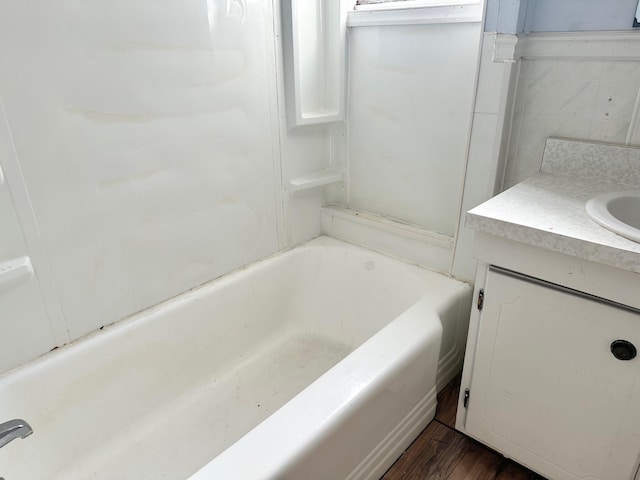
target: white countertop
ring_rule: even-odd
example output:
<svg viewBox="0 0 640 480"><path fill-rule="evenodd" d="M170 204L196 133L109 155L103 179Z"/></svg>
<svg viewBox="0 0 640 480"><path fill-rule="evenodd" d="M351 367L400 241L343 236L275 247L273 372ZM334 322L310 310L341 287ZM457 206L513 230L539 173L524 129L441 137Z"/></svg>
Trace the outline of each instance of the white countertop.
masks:
<svg viewBox="0 0 640 480"><path fill-rule="evenodd" d="M553 251L562 253L634 272L640 273L640 244L613 233L594 222L586 214L584 208L586 201L599 194L618 191L638 190L637 186L604 182L578 176L541 172L500 194L468 212L465 224L472 229Z"/></svg>

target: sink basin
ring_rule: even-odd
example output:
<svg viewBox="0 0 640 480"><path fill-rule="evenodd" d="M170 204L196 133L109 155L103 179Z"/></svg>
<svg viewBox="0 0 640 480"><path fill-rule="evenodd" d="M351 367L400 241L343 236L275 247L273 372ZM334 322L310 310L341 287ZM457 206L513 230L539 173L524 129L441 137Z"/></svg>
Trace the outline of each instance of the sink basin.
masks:
<svg viewBox="0 0 640 480"><path fill-rule="evenodd" d="M640 243L640 191L626 191L599 195L591 199L586 203L585 208L587 215L593 220L605 228L613 232L626 238Z"/></svg>

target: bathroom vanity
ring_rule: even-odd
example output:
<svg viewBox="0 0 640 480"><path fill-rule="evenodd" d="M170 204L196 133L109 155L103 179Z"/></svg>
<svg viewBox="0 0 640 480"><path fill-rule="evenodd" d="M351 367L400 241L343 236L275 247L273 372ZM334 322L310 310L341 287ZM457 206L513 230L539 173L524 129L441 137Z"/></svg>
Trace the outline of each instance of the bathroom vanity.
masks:
<svg viewBox="0 0 640 480"><path fill-rule="evenodd" d="M480 262L475 285L476 304L472 312L456 424L456 428L550 479L637 480L640 451L640 333L640 244L614 234L587 217L584 204L593 197L615 191L637 191L640 187L640 149L555 139L548 139L540 173L468 212L467 225L476 231L474 251Z"/></svg>

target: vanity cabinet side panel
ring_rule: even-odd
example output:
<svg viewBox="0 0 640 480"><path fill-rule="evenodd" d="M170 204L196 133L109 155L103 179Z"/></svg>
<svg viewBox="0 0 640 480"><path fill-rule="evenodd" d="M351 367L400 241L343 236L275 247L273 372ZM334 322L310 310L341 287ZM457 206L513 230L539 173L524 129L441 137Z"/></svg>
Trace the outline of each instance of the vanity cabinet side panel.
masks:
<svg viewBox="0 0 640 480"><path fill-rule="evenodd" d="M637 471L640 446L640 358L624 361L615 358L609 349L613 340L624 339L640 347L640 315L590 298L490 269L486 277L485 298L477 334L468 406L464 427L466 433L547 477L556 480L585 478L607 480L631 480Z"/></svg>
<svg viewBox="0 0 640 480"><path fill-rule="evenodd" d="M467 412L466 405L467 401L465 393L470 390L470 385L473 375L473 371L474 361L477 343L478 332L480 323L481 311L478 307L478 299L481 294L484 295L484 290L486 286L487 275L489 267L486 263L478 262L474 287L473 298L471 310L464 359L456 417L456 429L464 433L467 433L465 428Z"/></svg>

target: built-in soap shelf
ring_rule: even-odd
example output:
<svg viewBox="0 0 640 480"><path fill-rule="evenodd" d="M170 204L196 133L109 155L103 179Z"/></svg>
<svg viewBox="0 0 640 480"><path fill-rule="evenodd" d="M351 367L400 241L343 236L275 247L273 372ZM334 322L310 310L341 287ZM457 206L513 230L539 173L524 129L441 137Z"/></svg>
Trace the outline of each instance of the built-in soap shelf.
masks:
<svg viewBox="0 0 640 480"><path fill-rule="evenodd" d="M0 291L3 291L18 283L32 274L32 266L29 257L25 256L3 261L0 262Z"/></svg>
<svg viewBox="0 0 640 480"><path fill-rule="evenodd" d="M303 176L290 180L290 192L294 193L298 191L305 190L343 181L344 175L340 172L325 169Z"/></svg>

